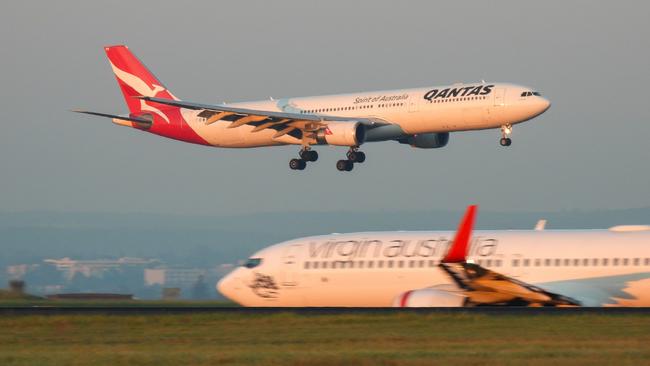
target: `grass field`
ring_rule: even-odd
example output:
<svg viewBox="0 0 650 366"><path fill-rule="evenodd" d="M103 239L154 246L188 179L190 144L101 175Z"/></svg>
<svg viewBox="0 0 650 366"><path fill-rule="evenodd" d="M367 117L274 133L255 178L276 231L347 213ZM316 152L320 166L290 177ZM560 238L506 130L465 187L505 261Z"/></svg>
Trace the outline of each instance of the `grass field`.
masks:
<svg viewBox="0 0 650 366"><path fill-rule="evenodd" d="M422 365L439 364L472 365L476 364L581 365L607 364L618 365L650 364L650 315L527 315L429 314L403 313L385 314L313 315L281 314L213 314L181 315L124 315L6 316L0 317L0 365L172 365L185 364L202 365L225 364L284 365Z"/></svg>

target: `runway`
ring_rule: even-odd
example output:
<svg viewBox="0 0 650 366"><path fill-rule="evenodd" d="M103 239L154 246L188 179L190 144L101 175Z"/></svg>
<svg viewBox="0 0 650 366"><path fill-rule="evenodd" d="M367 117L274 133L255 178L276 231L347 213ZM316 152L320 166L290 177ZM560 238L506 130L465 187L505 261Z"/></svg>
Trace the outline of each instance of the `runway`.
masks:
<svg viewBox="0 0 650 366"><path fill-rule="evenodd" d="M574 307L568 308L548 307L544 308L520 307L485 307L463 308L388 308L310 307L306 308L250 307L217 307L195 306L153 306L149 307L133 306L85 306L81 307L67 306L17 306L15 307L0 307L0 316L33 315L152 315L179 314L238 314L245 315L287 313L303 315L388 314L408 313L425 314L455 314L512 315L528 315L532 316L545 315L627 315L631 314L642 315L650 315L650 307L604 307Z"/></svg>

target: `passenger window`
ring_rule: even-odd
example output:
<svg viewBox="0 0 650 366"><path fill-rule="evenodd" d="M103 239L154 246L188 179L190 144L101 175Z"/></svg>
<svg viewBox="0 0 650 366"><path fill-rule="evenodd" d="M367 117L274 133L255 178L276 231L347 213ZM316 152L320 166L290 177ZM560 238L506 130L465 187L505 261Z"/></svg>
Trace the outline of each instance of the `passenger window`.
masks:
<svg viewBox="0 0 650 366"><path fill-rule="evenodd" d="M528 259L524 259L523 264L524 266L528 267L530 264L530 260Z"/></svg>
<svg viewBox="0 0 650 366"><path fill-rule="evenodd" d="M318 269L319 265L319 262L314 262L313 265L313 269Z"/></svg>
<svg viewBox="0 0 650 366"><path fill-rule="evenodd" d="M587 258L583 259L583 266L588 266L589 264L589 259L585 259Z"/></svg>
<svg viewBox="0 0 650 366"><path fill-rule="evenodd" d="M429 267L435 267L435 260L429 260Z"/></svg>
<svg viewBox="0 0 650 366"><path fill-rule="evenodd" d="M628 258L624 258L622 261L622 265L627 266L629 261L629 259Z"/></svg>
<svg viewBox="0 0 650 366"><path fill-rule="evenodd" d="M579 259L574 259L573 262L573 266L579 266L580 263L578 262L580 262Z"/></svg>
<svg viewBox="0 0 650 366"><path fill-rule="evenodd" d="M518 267L519 265L519 259L513 259L512 262L512 266L514 267Z"/></svg>
<svg viewBox="0 0 650 366"><path fill-rule="evenodd" d="M598 266L598 260L597 258L593 258L592 261L592 266Z"/></svg>
<svg viewBox="0 0 650 366"><path fill-rule="evenodd" d="M613 261L613 265L616 266L619 264L619 258L614 258Z"/></svg>
<svg viewBox="0 0 650 366"><path fill-rule="evenodd" d="M388 260L387 262L387 266L388 268L392 268L393 266L393 260Z"/></svg>
<svg viewBox="0 0 650 366"><path fill-rule="evenodd" d="M549 259L545 259L545 266L551 266L551 260Z"/></svg>
<svg viewBox="0 0 650 366"><path fill-rule="evenodd" d="M309 269L310 267L310 262L304 262L304 267L305 269Z"/></svg>
<svg viewBox="0 0 650 366"><path fill-rule="evenodd" d="M607 266L609 261L608 262L608 258L603 258L602 260L602 264L603 266Z"/></svg>
<svg viewBox="0 0 650 366"><path fill-rule="evenodd" d="M640 259L638 258L634 258L634 266L638 266L640 263Z"/></svg>
<svg viewBox="0 0 650 366"><path fill-rule="evenodd" d="M501 265L501 260L497 260L496 259L495 264L496 267L500 267Z"/></svg>
<svg viewBox="0 0 650 366"><path fill-rule="evenodd" d="M327 269L328 267L328 262L324 261L322 263L322 267L323 269Z"/></svg>

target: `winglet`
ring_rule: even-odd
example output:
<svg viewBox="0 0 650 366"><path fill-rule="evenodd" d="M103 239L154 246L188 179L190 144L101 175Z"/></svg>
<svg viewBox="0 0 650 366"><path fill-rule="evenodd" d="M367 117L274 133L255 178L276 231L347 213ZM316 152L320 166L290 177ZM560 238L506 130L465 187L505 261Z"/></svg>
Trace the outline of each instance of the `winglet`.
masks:
<svg viewBox="0 0 650 366"><path fill-rule="evenodd" d="M469 246L477 209L477 205L469 205L463 218L459 225L459 226L452 244L444 258L442 259L442 263L454 263L463 262L466 260L466 256L468 252Z"/></svg>

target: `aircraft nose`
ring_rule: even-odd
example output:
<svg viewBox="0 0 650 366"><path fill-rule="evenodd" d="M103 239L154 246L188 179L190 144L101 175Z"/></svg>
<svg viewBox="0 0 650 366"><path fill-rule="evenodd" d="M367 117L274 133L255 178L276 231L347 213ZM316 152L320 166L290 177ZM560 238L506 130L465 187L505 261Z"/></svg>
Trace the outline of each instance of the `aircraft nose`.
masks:
<svg viewBox="0 0 650 366"><path fill-rule="evenodd" d="M547 99L543 97L539 97L540 110L539 113L540 114L544 112L550 108L551 104L551 102Z"/></svg>
<svg viewBox="0 0 650 366"><path fill-rule="evenodd" d="M236 301L236 295L239 288L239 282L240 282L238 277L232 273L230 273L217 282L217 290L224 296L232 301Z"/></svg>

